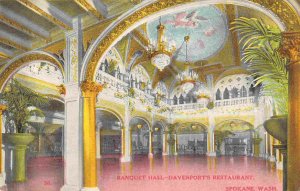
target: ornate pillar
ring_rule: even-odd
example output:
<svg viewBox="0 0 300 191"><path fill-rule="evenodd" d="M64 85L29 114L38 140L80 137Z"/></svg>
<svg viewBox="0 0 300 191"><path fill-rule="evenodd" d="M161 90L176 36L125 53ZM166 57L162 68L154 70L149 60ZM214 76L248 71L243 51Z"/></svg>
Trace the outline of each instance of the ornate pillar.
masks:
<svg viewBox="0 0 300 191"><path fill-rule="evenodd" d="M99 159L101 158L101 143L100 139L101 141L100 135L101 137L101 129L99 129L101 128L97 129L96 134L96 158Z"/></svg>
<svg viewBox="0 0 300 191"><path fill-rule="evenodd" d="M149 158L153 158L153 143L152 145L153 141L153 131L151 128L149 131L149 151L148 156Z"/></svg>
<svg viewBox="0 0 300 191"><path fill-rule="evenodd" d="M207 156L216 156L215 146L214 135L215 122L212 110L209 110L208 116L209 120L209 125L207 135Z"/></svg>
<svg viewBox="0 0 300 191"><path fill-rule="evenodd" d="M260 155L260 142L263 140L260 138L257 137L253 138L253 147L254 151L253 154L254 152L254 157L259 157Z"/></svg>
<svg viewBox="0 0 300 191"><path fill-rule="evenodd" d="M163 133L163 151L162 155L168 155L167 150L167 145L168 147L167 140L167 133L165 130Z"/></svg>
<svg viewBox="0 0 300 191"><path fill-rule="evenodd" d="M83 52L82 37L81 21L80 17L73 20L73 30L69 31L65 33L66 39L66 48L64 51L65 61L64 65L65 71L65 78L64 85L58 87L60 93L65 94L64 101L65 99L65 111L64 134L64 150L63 148L64 156L64 185L61 189L61 191L79 191L82 186L82 132L81 125L82 121L80 113L81 111L81 101L80 103L81 95L79 81L79 69L80 71Z"/></svg>
<svg viewBox="0 0 300 191"><path fill-rule="evenodd" d="M282 44L281 51L283 55L289 58L290 62L288 67L289 75L289 107L288 128L288 132L287 155L287 191L293 191L300 190L300 160L299 162L300 154L300 93L300 35L300 31L296 32L284 32L282 35Z"/></svg>
<svg viewBox="0 0 300 191"><path fill-rule="evenodd" d="M177 149L178 145L178 140L177 131L174 135L175 139L174 148L174 155L178 155Z"/></svg>
<svg viewBox="0 0 300 191"><path fill-rule="evenodd" d="M97 187L97 171L96 148L96 113L95 109L96 103L96 97L98 93L103 89L101 85L91 81L84 81L81 85L81 89L83 98L82 103L83 101L83 157L83 187L85 188L81 189L85 191L90 190L94 191L99 190Z"/></svg>
<svg viewBox="0 0 300 191"><path fill-rule="evenodd" d="M2 150L2 134L3 126L3 122L2 117L3 119L3 112L8 108L4 105L1 105L0 103L0 130L1 134L0 139L0 147L1 145L0 152L0 188L4 186L5 186L5 174L4 169L3 171L5 165L4 162L3 152L4 153Z"/></svg>
<svg viewBox="0 0 300 191"><path fill-rule="evenodd" d="M122 153L121 162L130 162L131 160L131 149L132 151L131 144L132 146L131 140L131 136L132 138L129 122L130 124L130 112L129 99L128 97L125 101L125 109L124 124L122 128Z"/></svg>

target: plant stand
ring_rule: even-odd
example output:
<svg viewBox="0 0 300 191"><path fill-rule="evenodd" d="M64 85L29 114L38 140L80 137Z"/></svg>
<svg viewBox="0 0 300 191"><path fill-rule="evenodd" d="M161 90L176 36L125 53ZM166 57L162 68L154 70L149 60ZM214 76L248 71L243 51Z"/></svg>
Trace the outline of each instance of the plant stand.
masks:
<svg viewBox="0 0 300 191"><path fill-rule="evenodd" d="M31 134L27 133L16 133L12 134L4 134L4 140L6 143L14 146L13 149L13 181L18 182L25 182L26 180L26 151L28 146L35 138L36 137Z"/></svg>

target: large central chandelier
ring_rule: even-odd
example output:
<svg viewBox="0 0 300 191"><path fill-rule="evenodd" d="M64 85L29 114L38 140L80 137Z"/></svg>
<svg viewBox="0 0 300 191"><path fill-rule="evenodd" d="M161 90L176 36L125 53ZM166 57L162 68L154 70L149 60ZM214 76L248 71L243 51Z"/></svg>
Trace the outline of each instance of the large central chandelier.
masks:
<svg viewBox="0 0 300 191"><path fill-rule="evenodd" d="M180 88L183 93L187 94L194 86L199 77L199 75L191 69L189 68L188 55L187 49L190 38L189 36L185 36L184 39L186 46L186 58L185 62L186 68L183 72L179 73L176 77L179 82Z"/></svg>
<svg viewBox="0 0 300 191"><path fill-rule="evenodd" d="M161 22L161 17L160 20L158 27L157 25L157 40L156 44L151 42L148 48L149 56L150 54L151 64L153 65L161 71L167 66L171 63L171 59L172 55L176 49L176 48L175 44L169 43L167 41L165 37L164 38L165 27Z"/></svg>

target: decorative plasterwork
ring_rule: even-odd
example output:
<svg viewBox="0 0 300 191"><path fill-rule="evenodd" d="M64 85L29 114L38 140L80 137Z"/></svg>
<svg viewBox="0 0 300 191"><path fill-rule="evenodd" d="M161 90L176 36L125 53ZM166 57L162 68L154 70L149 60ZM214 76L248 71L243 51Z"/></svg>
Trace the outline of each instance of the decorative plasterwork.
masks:
<svg viewBox="0 0 300 191"><path fill-rule="evenodd" d="M70 57L71 59L71 68L70 66L71 72L71 77L74 82L78 81L78 42L77 38L73 37L72 39L71 37L70 44L70 49L71 53Z"/></svg>
<svg viewBox="0 0 300 191"><path fill-rule="evenodd" d="M113 24L113 30L108 30L105 36L100 42L96 42L96 46L95 50L91 54L93 55L88 55L89 60L86 67L83 67L84 72L82 78L93 81L95 76L96 71L99 60L111 45L124 33L131 27L139 21L147 17L165 9L176 6L188 3L193 2L192 0L160 0L147 5L139 9L135 12L126 17L122 20ZM265 9L271 10L275 14L276 14L281 21L286 25L287 30L296 30L300 28L299 17L293 7L285 1L278 1L274 2L274 0L250 0L248 1L242 1L244 2L234 1L230 2L230 4L248 4L254 7L253 3L259 4L256 7L262 11L261 7L265 7ZM217 3L229 3L226 1L214 1Z"/></svg>
<svg viewBox="0 0 300 191"><path fill-rule="evenodd" d="M103 86L95 82L91 81L83 81L81 85L81 90L85 93L94 93L98 94L99 92L103 90Z"/></svg>
<svg viewBox="0 0 300 191"><path fill-rule="evenodd" d="M62 72L64 76L64 71L62 63L57 59L53 56L47 53L39 51L32 51L34 52L29 52L25 54L19 56L9 62L4 69L0 75L1 76L0 81L0 91L2 91L5 84L11 75L12 75L21 68L27 64L34 61L43 61L56 65Z"/></svg>
<svg viewBox="0 0 300 191"><path fill-rule="evenodd" d="M284 56L290 59L291 63L291 64L296 63L300 63L300 32L286 32L282 34L282 38L281 53Z"/></svg>

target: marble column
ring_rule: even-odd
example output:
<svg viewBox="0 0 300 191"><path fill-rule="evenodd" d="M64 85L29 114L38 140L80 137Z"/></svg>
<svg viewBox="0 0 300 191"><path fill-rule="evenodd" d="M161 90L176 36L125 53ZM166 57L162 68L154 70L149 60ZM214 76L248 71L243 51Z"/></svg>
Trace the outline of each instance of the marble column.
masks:
<svg viewBox="0 0 300 191"><path fill-rule="evenodd" d="M130 162L131 160L131 133L129 127L127 128L123 127L125 128L122 128L122 153L121 162Z"/></svg>
<svg viewBox="0 0 300 191"><path fill-rule="evenodd" d="M163 150L162 155L168 155L167 149L168 145L167 140L167 133L165 130L163 133Z"/></svg>
<svg viewBox="0 0 300 191"><path fill-rule="evenodd" d="M82 134L81 125L82 121L80 113L81 113L81 93L79 83L79 70L81 67L82 56L83 54L82 37L81 18L77 18L73 20L73 30L69 31L65 33L66 39L66 48L64 52L65 60L64 66L65 68L65 79L64 83L65 93L65 113L64 136L64 155L64 185L61 189L61 191L77 191L81 190L83 177L82 176Z"/></svg>
<svg viewBox="0 0 300 191"><path fill-rule="evenodd" d="M174 135L175 139L174 148L174 155L178 155L177 149L178 145L178 140L177 131Z"/></svg>
<svg viewBox="0 0 300 191"><path fill-rule="evenodd" d="M151 128L149 131L149 151L148 156L149 158L153 158L153 131Z"/></svg>
<svg viewBox="0 0 300 191"><path fill-rule="evenodd" d="M0 189L4 187L6 185L5 182L5 170L4 172L5 164L4 159L5 159L4 155L4 151L2 151L2 139L3 123L3 113L6 109L7 107L5 105L1 105L0 103L0 130L1 134L0 139L0 147L1 145L0 154Z"/></svg>
<svg viewBox="0 0 300 191"><path fill-rule="evenodd" d="M132 149L131 145L132 145L131 141L132 137L129 122L130 124L130 115L131 115L130 111L129 100L131 98L127 97L125 101L125 109L124 124L122 130L122 153L121 162L130 162L131 160Z"/></svg>
<svg viewBox="0 0 300 191"><path fill-rule="evenodd" d="M96 158L99 159L101 158L101 140L100 142L101 138L101 129L98 129L96 132Z"/></svg>
<svg viewBox="0 0 300 191"><path fill-rule="evenodd" d="M300 155L300 95L300 35L300 31L295 32L284 32L282 35L281 53L288 58L290 62L288 67L289 77L289 102L288 100L289 108L288 126L287 157L287 191L295 191L300 190L300 159L299 161Z"/></svg>
<svg viewBox="0 0 300 191"><path fill-rule="evenodd" d="M83 101L83 186L82 191L95 191L99 190L97 184L98 186L97 179L97 171L96 148L96 112L95 108L96 104L96 97L102 89L101 85L94 82L88 81L84 81L81 85L81 89L83 98L82 103Z"/></svg>
<svg viewBox="0 0 300 191"><path fill-rule="evenodd" d="M214 137L214 133L215 123L214 114L212 110L209 110L208 114L209 124L207 135L207 156L216 156L215 145Z"/></svg>

